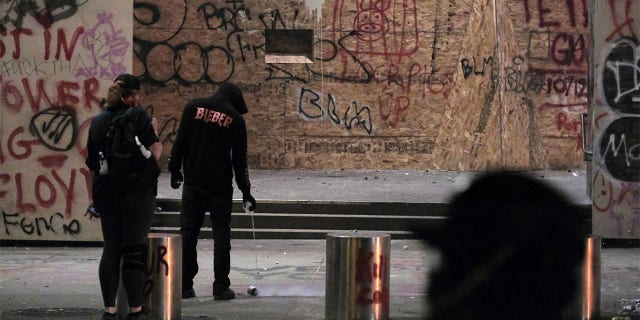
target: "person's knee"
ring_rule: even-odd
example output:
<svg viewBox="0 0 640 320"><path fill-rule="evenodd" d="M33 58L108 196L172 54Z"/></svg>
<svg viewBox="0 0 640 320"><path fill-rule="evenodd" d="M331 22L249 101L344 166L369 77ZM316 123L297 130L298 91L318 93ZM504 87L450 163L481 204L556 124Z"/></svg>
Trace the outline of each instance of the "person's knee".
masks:
<svg viewBox="0 0 640 320"><path fill-rule="evenodd" d="M229 238L218 238L214 237L214 251L221 252L230 251L231 249L231 244Z"/></svg>
<svg viewBox="0 0 640 320"><path fill-rule="evenodd" d="M135 271L146 272L147 249L144 243L139 244L123 245L122 252L123 250L123 271Z"/></svg>
<svg viewBox="0 0 640 320"><path fill-rule="evenodd" d="M231 211L228 212L220 213L213 212L215 213L211 213L210 218L213 228L230 229L231 219Z"/></svg>
<svg viewBox="0 0 640 320"><path fill-rule="evenodd" d="M231 245L227 242L223 242L219 244L217 243L216 242L214 250L220 250L229 251L231 249Z"/></svg>
<svg viewBox="0 0 640 320"><path fill-rule="evenodd" d="M184 227L185 226L181 227L180 232L182 239L182 245L185 246L193 246L197 243L200 231L200 229L196 228L192 228Z"/></svg>
<svg viewBox="0 0 640 320"><path fill-rule="evenodd" d="M180 221L180 229L181 233L193 234L198 232L202 226L204 220L200 219L196 219L192 217L190 218L186 215L182 215Z"/></svg>

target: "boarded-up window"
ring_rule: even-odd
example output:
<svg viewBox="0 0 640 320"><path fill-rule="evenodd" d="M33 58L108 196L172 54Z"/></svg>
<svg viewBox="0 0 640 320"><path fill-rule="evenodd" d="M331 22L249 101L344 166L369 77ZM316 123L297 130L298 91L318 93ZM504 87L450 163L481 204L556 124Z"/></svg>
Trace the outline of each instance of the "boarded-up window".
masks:
<svg viewBox="0 0 640 320"><path fill-rule="evenodd" d="M265 63L313 63L313 29L294 29L290 30L272 29L265 29Z"/></svg>

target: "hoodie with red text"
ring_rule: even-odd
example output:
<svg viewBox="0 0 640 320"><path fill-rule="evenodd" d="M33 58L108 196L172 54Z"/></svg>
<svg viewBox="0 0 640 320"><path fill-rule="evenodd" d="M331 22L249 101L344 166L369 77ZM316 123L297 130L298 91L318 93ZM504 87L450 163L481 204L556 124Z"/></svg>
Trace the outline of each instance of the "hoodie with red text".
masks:
<svg viewBox="0 0 640 320"><path fill-rule="evenodd" d="M213 96L204 98L197 98L190 100L184 108L178 133L171 152L169 164L169 171L174 172L184 170L184 185L197 187L205 191L220 192L228 191L232 186L232 181L234 174L237 186L244 193L250 192L250 185L247 162L247 135L245 122L242 115L248 111L240 89L233 84L225 83Z"/></svg>

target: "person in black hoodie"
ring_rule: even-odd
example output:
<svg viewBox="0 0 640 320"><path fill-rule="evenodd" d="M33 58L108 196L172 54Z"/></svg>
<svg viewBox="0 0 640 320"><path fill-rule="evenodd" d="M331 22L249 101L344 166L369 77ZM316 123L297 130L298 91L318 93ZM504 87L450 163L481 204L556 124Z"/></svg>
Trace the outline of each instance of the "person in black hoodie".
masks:
<svg viewBox="0 0 640 320"><path fill-rule="evenodd" d="M243 194L243 203L250 202L248 210L254 211L257 203L251 194L247 162L247 139L246 126L242 115L248 112L241 90L234 84L224 83L212 97L191 99L184 108L178 133L171 152L169 163L172 188L177 189L181 186L183 181L181 218L182 252L182 295L184 299L194 297L193 280L198 272L197 255L197 245L199 233L203 223L205 212L209 212L213 230L214 246L214 273L213 292L214 300L229 300L235 298L235 293L230 287L230 229L233 190L232 181L234 174L237 186Z"/></svg>

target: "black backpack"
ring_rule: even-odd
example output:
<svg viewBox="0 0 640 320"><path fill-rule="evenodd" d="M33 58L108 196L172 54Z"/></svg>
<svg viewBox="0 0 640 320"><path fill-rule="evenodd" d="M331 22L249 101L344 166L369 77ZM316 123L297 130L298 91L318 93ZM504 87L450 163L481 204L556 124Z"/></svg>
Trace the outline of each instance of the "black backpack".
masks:
<svg viewBox="0 0 640 320"><path fill-rule="evenodd" d="M104 142L104 149L102 152L108 168L105 175L111 183L128 189L139 190L146 188L150 188L155 183L160 171L156 161L152 156L145 157L142 152L136 140L136 127L131 116L134 107L130 107L124 111L115 115L110 119Z"/></svg>

